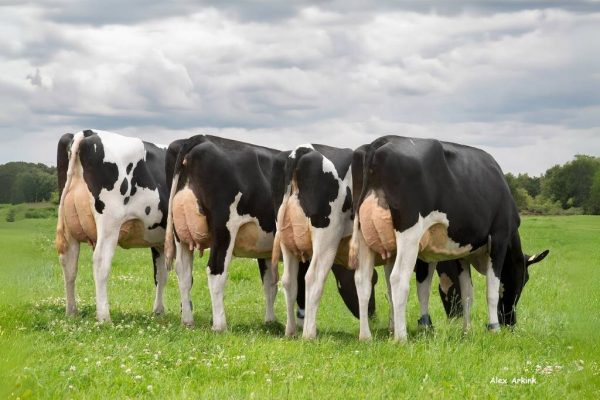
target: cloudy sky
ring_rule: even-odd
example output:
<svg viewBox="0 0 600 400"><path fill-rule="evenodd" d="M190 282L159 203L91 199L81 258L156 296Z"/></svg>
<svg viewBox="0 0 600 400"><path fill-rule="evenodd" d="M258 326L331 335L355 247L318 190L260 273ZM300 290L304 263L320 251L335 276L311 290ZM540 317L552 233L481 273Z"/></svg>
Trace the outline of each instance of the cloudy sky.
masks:
<svg viewBox="0 0 600 400"><path fill-rule="evenodd" d="M600 155L600 1L455 1L423 2L377 1L377 7L358 0L304 1L198 1L122 0L87 1L55 0L31 2L3 0L0 7L0 163L21 160L55 164L55 146L60 134L90 128L110 130L162 143L199 133L212 133L285 150L308 141L352 148L385 134L435 138L481 147L494 155L506 172L526 172L536 175L579 154Z"/></svg>

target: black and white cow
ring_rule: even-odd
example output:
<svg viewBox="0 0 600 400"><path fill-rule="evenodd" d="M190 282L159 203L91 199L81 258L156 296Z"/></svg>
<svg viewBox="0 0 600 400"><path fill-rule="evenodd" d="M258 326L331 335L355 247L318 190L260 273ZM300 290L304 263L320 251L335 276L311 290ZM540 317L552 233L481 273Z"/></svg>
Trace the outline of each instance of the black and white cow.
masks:
<svg viewBox="0 0 600 400"><path fill-rule="evenodd" d="M418 258L430 264L426 278L418 291L422 317L426 314L432 272L436 262L457 259L462 266L459 276L464 318L464 330L469 328L473 291L470 276L470 264L487 277L488 329L499 330L500 323L511 325L516 324L516 306L528 276L527 263L522 251L518 229L520 222L519 214L500 167L489 154L471 147L428 139L385 136L355 150L351 169L364 172L353 176L355 221L350 249L350 264L358 268L355 276L361 309L366 308L370 287L370 281L376 254L393 261L390 279L393 308L394 335L396 340L405 340L407 335L405 318L410 276ZM368 322L361 311L360 339L371 338Z"/></svg>
<svg viewBox="0 0 600 400"><path fill-rule="evenodd" d="M276 267L281 254L283 256L284 270L282 281L286 296L286 336L294 335L296 331L296 322L293 311L294 304L298 291L299 263L310 262L305 278L306 307L303 331L303 338L314 338L316 334L316 315L326 277L331 268L334 272L340 293L350 309L357 309L358 301L355 285L348 279L353 279L353 273L343 266L347 265L348 240L341 244L342 239L350 237L352 229L351 164L353 151L349 149L343 149L317 144L308 144L297 147L294 151L281 153L275 162L273 188L275 207L277 211L277 231L273 254L272 265ZM375 306L374 296L370 295L369 300L368 314L372 316ZM377 279L376 274L371 285L374 285Z"/></svg>
<svg viewBox="0 0 600 400"><path fill-rule="evenodd" d="M273 306L277 290L277 270L270 267L275 228L275 203L272 193L278 193L283 186L283 175L276 160L281 157L286 158L289 153L241 142L208 135L198 135L188 139L175 141L169 146L166 165L167 180L172 182L165 246L168 264L176 256L176 266L181 294L182 312L182 322L187 325L193 325L192 307L189 295L192 283L192 251L210 249L207 271L213 314L213 330L220 331L226 329L223 295L228 268L233 256L247 258L257 258L260 266L266 303L265 321L275 320ZM358 316L358 300L352 271L339 267L334 267L339 291L348 308ZM299 305L299 317L303 316L304 292L292 297ZM304 273L298 276L299 285L303 285ZM306 271L307 267L306 263L300 265L301 270Z"/></svg>
<svg viewBox="0 0 600 400"><path fill-rule="evenodd" d="M164 312L163 291L167 277L163 248L167 215L168 189L165 178L164 167L166 148L134 138L97 130L87 130L73 134L64 134L58 143L57 163L60 198L56 236L56 246L64 274L67 314L76 314L75 287L80 243L86 242L93 246L93 272L96 290L96 317L101 322L110 320L107 286L113 256L117 245L124 248L141 247L151 247L153 261L156 293L153 311L158 314Z"/></svg>
<svg viewBox="0 0 600 400"><path fill-rule="evenodd" d="M277 291L276 278L271 272L270 259L275 229L270 184L272 162L278 151L258 146L212 136L198 135L185 140L174 141L169 147L169 159L166 166L167 174L173 175L170 198L166 238L165 242L167 261L169 265L176 253L176 266L181 294L182 322L187 325L193 325L193 314L189 295L192 284L192 267L193 251L210 249L207 272L212 305L213 330L222 331L226 329L226 322L223 298L228 269L233 256L259 259L263 273L263 284L266 300L265 321L275 321L274 304Z"/></svg>

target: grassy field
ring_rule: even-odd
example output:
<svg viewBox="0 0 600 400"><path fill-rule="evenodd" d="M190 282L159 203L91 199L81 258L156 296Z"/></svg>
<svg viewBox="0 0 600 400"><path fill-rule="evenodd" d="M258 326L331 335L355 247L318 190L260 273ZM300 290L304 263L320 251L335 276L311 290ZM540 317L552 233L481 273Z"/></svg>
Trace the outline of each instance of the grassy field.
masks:
<svg viewBox="0 0 600 400"><path fill-rule="evenodd" d="M531 278L519 306L519 324L515 330L492 334L485 331L486 315L483 277L474 274L475 298L472 332L463 338L460 321L446 321L436 290L431 302L435 332L427 334L417 332L418 305L413 281L409 303L410 339L404 346L391 341L387 329L388 311L383 280L377 286L378 315L372 323L374 339L371 343L358 343L358 323L345 308L336 291L332 276L328 280L318 320L319 338L313 342L284 338L282 324L263 325L264 302L256 262L236 259L232 266L225 298L229 332L217 335L210 331L210 307L203 260L195 259L195 283L193 293L196 329L180 327L178 293L175 273L170 273L166 296L167 316L151 317L153 286L150 250L119 250L114 260L109 289L113 324L100 327L95 321L90 249L86 245L81 254L77 290L80 315L74 318L64 317L62 274L53 245L54 219L21 219L11 223L5 222L6 208L0 208L0 398L315 398L576 398L600 398L600 218L585 216L563 217L527 217L521 231L525 249L531 252L552 249L546 261L532 268ZM280 322L285 320L283 293L278 293L276 313ZM518 383L512 378L534 378L534 383Z"/></svg>

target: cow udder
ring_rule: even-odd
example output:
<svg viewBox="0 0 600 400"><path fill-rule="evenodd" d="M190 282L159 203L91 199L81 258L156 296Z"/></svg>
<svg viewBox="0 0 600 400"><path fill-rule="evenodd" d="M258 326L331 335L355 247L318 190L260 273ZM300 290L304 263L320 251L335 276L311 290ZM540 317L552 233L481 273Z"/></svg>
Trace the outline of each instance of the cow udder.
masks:
<svg viewBox="0 0 600 400"><path fill-rule="evenodd" d="M244 224L240 227L237 233L234 244L233 255L237 257L250 258L268 258L271 256L272 246L272 234L270 240L266 238L266 234L259 228L256 222L252 221Z"/></svg>
<svg viewBox="0 0 600 400"><path fill-rule="evenodd" d="M382 194L378 194L371 192L364 200L359 209L359 218L362 234L368 246L384 260L391 257L396 250L396 242L390 209L384 199Z"/></svg>
<svg viewBox="0 0 600 400"><path fill-rule="evenodd" d="M63 207L66 229L73 238L80 242L87 242L96 243L97 239L97 233L95 220L92 208L93 197L82 178L74 176L66 194Z"/></svg>
<svg viewBox="0 0 600 400"><path fill-rule="evenodd" d="M292 194L283 205L283 220L279 222L278 230L280 235L281 241L286 247L290 251L298 258L303 261L307 261L312 256L312 244L309 220L302 209L296 194Z"/></svg>
<svg viewBox="0 0 600 400"><path fill-rule="evenodd" d="M194 247L202 250L210 247L211 239L206 217L200 212L197 199L190 187L186 187L174 195L172 205L173 221L174 227L180 241L186 244L190 247Z"/></svg>

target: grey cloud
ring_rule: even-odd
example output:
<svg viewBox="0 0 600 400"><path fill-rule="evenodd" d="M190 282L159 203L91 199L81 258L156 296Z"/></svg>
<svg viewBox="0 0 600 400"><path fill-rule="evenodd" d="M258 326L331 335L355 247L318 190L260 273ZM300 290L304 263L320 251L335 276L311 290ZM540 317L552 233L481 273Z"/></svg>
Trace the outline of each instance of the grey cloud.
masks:
<svg viewBox="0 0 600 400"><path fill-rule="evenodd" d="M30 74L26 76L26 79L30 81L33 86L36 86L41 87L42 85L42 81L39 69L38 67L34 75Z"/></svg>
<svg viewBox="0 0 600 400"><path fill-rule="evenodd" d="M443 15L454 15L466 12L485 14L499 12L513 12L521 10L557 8L577 12L591 12L599 10L600 4L594 0L557 1L553 0L525 0L481 1L477 0L457 1L400 1L387 0L375 2L366 2L358 0L292 1L220 1L216 0L196 1L188 1L132 0L124 2L119 0L107 0L100 2L93 0L82 0L75 2L67 0L47 0L34 3L43 9L46 17L52 21L63 23L100 25L115 24L129 24L169 17L184 16L208 7L216 8L230 17L241 21L271 23L295 17L299 11L308 7L318 7L324 10L348 14L353 13L365 15L395 11L409 11L421 13L434 12ZM10 1L6 4L19 5L23 2Z"/></svg>

